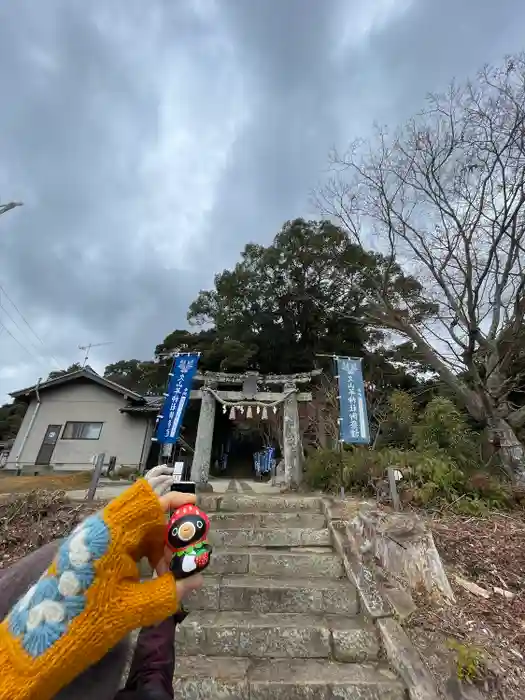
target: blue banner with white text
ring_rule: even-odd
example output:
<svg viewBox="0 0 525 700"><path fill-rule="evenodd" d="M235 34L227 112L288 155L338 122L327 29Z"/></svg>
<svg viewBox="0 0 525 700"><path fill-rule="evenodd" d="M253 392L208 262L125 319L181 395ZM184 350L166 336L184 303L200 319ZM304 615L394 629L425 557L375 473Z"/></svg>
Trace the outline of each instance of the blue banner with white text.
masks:
<svg viewBox="0 0 525 700"><path fill-rule="evenodd" d="M345 443L354 444L369 444L370 438L362 364L362 360L352 358L336 357L339 392L340 410L340 440Z"/></svg>
<svg viewBox="0 0 525 700"><path fill-rule="evenodd" d="M163 444L177 443L185 410L189 400L193 379L196 372L200 354L181 354L176 356L173 363L164 404L156 427L156 439Z"/></svg>

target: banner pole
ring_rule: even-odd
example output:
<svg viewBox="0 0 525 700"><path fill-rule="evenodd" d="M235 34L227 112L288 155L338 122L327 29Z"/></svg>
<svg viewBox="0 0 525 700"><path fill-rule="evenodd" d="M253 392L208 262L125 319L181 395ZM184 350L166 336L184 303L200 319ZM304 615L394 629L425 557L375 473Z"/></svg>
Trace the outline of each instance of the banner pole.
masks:
<svg viewBox="0 0 525 700"><path fill-rule="evenodd" d="M344 464L343 460L344 446L343 440L341 438L341 400L339 396L338 403L339 414L338 425L339 432L338 439L338 447L340 463L340 496L341 500L345 500L344 473ZM338 377L338 356L334 355L333 354L334 376ZM336 381L339 395L339 379L337 378Z"/></svg>
<svg viewBox="0 0 525 700"><path fill-rule="evenodd" d="M167 395L168 388L171 377L172 376L176 358L178 353L174 353L170 355L172 359L172 363L165 385L165 390L162 395L165 398ZM153 436L151 438L151 442L158 442L156 435L158 424L161 418L160 412L156 417L155 424L153 432ZM161 453L163 444L160 442L159 459L158 463L159 465L163 462L161 460L162 456ZM159 411L163 411L163 404L159 409Z"/></svg>

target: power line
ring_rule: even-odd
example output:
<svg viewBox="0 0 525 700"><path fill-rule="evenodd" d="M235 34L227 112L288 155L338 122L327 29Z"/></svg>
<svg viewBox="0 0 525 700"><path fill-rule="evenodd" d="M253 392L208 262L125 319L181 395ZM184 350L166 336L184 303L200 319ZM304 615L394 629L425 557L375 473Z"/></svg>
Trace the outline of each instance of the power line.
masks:
<svg viewBox="0 0 525 700"><path fill-rule="evenodd" d="M53 355L49 353L45 343L32 327L7 292L5 288L0 283L0 290L11 304L22 320L34 336L46 350L46 354L52 359L59 369L62 369L62 365L58 361ZM5 308L0 301L0 306L5 312L18 329L22 332L22 330L10 315L8 311Z"/></svg>
<svg viewBox="0 0 525 700"><path fill-rule="evenodd" d="M4 307L0 300L0 308L6 315L13 324L22 335L22 337L25 341L24 332L15 319L11 315L8 310ZM27 341L29 346L40 356L40 354L38 350L29 339Z"/></svg>
<svg viewBox="0 0 525 700"><path fill-rule="evenodd" d="M7 332L10 337L22 348L31 359L35 359L40 362L42 362L43 358L33 354L19 341L3 323L0 319L0 330L2 329Z"/></svg>
<svg viewBox="0 0 525 700"><path fill-rule="evenodd" d="M44 346L46 346L44 342L32 327L17 306L13 300L9 295L4 287L0 283L0 290L8 300L19 315L25 324L33 334L38 341Z"/></svg>
<svg viewBox="0 0 525 700"><path fill-rule="evenodd" d="M0 319L0 332L5 331L24 351L32 359L36 359L39 363L44 359L40 356L34 354L18 339ZM12 305L15 310L29 329L41 344L45 347L45 345L41 339L32 328L13 301L9 296L4 288L0 284L0 289L5 296ZM4 214L9 211L17 207L22 206L22 202L11 202L4 205L0 204L0 215ZM0 302L0 307L6 314L20 332L22 332L22 330L18 324ZM60 367L60 365L54 357L50 355L54 362Z"/></svg>

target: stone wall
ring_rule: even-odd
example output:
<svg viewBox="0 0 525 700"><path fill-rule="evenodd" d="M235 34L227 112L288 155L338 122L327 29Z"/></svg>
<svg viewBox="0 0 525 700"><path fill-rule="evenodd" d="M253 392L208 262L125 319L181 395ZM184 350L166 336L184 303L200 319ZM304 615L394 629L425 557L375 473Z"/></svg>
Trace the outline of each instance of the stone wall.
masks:
<svg viewBox="0 0 525 700"><path fill-rule="evenodd" d="M453 600L453 593L431 533L419 516L409 513L392 513L365 506L358 511L347 525L349 538L354 544L357 555L364 558L371 558L389 574L412 589L424 588L430 593Z"/></svg>

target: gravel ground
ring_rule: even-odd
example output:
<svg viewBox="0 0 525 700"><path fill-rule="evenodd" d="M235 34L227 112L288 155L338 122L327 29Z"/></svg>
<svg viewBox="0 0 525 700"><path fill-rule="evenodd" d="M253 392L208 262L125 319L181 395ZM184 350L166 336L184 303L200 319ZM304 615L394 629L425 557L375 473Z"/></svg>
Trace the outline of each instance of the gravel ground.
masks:
<svg viewBox="0 0 525 700"><path fill-rule="evenodd" d="M88 515L98 510L104 505L104 501L94 501L90 503L74 503L68 499L64 491L38 491L6 497L0 503L0 569L7 567L26 554L53 540L67 536L78 523Z"/></svg>

